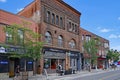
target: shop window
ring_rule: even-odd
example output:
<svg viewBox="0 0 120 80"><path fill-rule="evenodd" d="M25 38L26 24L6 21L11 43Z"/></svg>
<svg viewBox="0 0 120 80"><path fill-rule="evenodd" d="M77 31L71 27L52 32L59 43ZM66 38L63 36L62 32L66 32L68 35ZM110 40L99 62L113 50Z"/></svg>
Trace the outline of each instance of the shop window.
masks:
<svg viewBox="0 0 120 80"><path fill-rule="evenodd" d="M50 33L51 32L46 32L45 35L45 41L50 44L52 43L52 37Z"/></svg>
<svg viewBox="0 0 120 80"><path fill-rule="evenodd" d="M45 69L49 69L50 68L51 60L49 59L44 59L44 67Z"/></svg>
<svg viewBox="0 0 120 80"><path fill-rule="evenodd" d="M59 47L63 47L63 37L62 36L58 36L58 45Z"/></svg>
<svg viewBox="0 0 120 80"><path fill-rule="evenodd" d="M0 73L5 73L9 71L9 68L8 70L9 66L9 61L7 57L0 56Z"/></svg>

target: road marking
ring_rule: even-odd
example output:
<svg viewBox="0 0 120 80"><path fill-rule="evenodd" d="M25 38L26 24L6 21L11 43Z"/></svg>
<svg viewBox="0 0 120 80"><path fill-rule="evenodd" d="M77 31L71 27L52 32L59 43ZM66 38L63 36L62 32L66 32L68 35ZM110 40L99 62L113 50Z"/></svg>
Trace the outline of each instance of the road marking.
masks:
<svg viewBox="0 0 120 80"><path fill-rule="evenodd" d="M98 80L102 80L115 76L120 75L120 73L116 73L118 74L112 74L104 77Z"/></svg>

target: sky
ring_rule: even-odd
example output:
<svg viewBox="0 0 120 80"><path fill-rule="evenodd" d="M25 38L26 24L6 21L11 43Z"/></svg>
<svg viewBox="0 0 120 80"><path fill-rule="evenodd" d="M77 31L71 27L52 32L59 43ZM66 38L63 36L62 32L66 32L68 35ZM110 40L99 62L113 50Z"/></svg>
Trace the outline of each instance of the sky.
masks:
<svg viewBox="0 0 120 80"><path fill-rule="evenodd" d="M110 41L110 49L112 49L120 51L120 0L64 0L65 2L74 8L82 14L80 18L80 27L81 27L89 31L106 39ZM33 1L35 0L13 0L15 1L7 0L0 0L0 9L10 12L15 14L21 10L26 6Z"/></svg>

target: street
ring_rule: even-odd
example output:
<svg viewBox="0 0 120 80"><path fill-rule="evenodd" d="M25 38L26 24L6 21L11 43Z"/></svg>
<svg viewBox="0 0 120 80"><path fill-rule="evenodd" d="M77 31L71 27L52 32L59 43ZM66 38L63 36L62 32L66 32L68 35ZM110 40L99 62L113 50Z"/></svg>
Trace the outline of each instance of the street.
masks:
<svg viewBox="0 0 120 80"><path fill-rule="evenodd" d="M52 80L120 80L120 70L102 70L104 71L100 70L102 71L95 71L84 73L80 73L66 76L59 78L53 79L49 79Z"/></svg>
<svg viewBox="0 0 120 80"><path fill-rule="evenodd" d="M81 76L73 79L71 80L120 80L120 70L114 70L116 71L111 71L103 73L95 74L86 76L82 76L81 78Z"/></svg>

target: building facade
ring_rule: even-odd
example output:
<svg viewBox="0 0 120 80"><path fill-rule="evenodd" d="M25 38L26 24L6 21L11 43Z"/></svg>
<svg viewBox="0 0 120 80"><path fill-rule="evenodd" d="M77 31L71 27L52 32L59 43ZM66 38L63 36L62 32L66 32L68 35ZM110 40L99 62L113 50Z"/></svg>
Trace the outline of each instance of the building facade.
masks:
<svg viewBox="0 0 120 80"><path fill-rule="evenodd" d="M83 53L84 58L82 60L83 64L83 68L87 62L87 58L88 60L90 58L89 54L85 52L85 50L83 46L85 41L87 41L91 39L96 39L94 40L98 39L98 41L99 45L96 45L97 49L98 49L96 57L97 56L98 57L97 60L97 67L100 68L108 68L108 62L106 58L107 53L109 49L109 41L108 40L101 37L97 35L82 28L80 28L80 40L81 38L80 42L81 40L80 49L81 53Z"/></svg>
<svg viewBox="0 0 120 80"><path fill-rule="evenodd" d="M5 32L4 29L3 31L4 27L7 27L14 24L20 24L20 25L24 22L22 21L27 22L31 23L30 24L29 29L31 29L35 32L37 32L37 30L36 30L38 26L34 21L24 18L21 17L17 15L1 10L0 11L0 37L1 35L0 40L0 77L13 77L15 74L15 67L18 65L20 65L21 69L24 68L24 61L25 59L24 58L22 59L9 57L11 56L11 53L16 52L14 53L23 54L24 52L24 50L25 49L21 48L20 44L15 45L11 42L9 41L13 39L13 35L8 33L9 32ZM33 71L33 61L31 59L27 59L27 65L26 67L27 71L31 71L29 72ZM21 43L23 39L23 35L24 37L22 30L19 30L18 33L19 37L20 35L20 40L22 40L18 43Z"/></svg>
<svg viewBox="0 0 120 80"><path fill-rule="evenodd" d="M16 15L0 10L0 26L6 25L10 25L14 23L20 24L21 23L21 19L29 22L32 23L30 29L32 29L41 35L41 36L39 39L39 41L44 42L42 53L42 57L41 58L38 62L39 68L37 68L38 73L40 73L44 70L42 69L46 69L48 73L52 73L56 72L57 65L61 64L62 65L64 70L66 70L66 71L70 69L78 71L82 70L82 67L83 69L85 63L85 59L90 57L85 53L84 54L83 44L84 38L88 39L92 36L93 37L99 37L104 45L100 47L99 48L99 57L98 59L99 63L103 64L104 60L104 58L103 58L106 54L106 50L108 50L109 46L109 41L94 34L88 31L81 28L80 27L80 19L81 13L73 8L69 5L64 2L65 1L59 0L34 0L33 2L28 5L21 11ZM0 38L0 42L3 43L5 43L6 39L6 34L1 31L0 31L2 38ZM6 68L9 69L5 72L9 72L11 71L12 76L14 71L12 68L15 68L13 67L11 68ZM10 63L4 62L7 64L11 64L18 60L14 60L15 61ZM2 55L1 53L0 57ZM2 28L1 26L0 29Z"/></svg>
<svg viewBox="0 0 120 80"><path fill-rule="evenodd" d="M22 11L18 13L18 15L23 16L30 18L31 18L37 22L38 22L40 30L39 28L40 35L41 33L42 35L40 41L46 42L45 43L43 50L43 61L42 61L44 65L40 65L44 67L40 67L42 68L46 68L48 71L52 72L55 72L58 64L62 64L63 68L63 69L68 70L71 66L71 68L76 70L80 70L81 66L79 65L81 60L81 54L79 50L79 33L80 17L81 13L74 9L70 6L61 0L36 0L36 1L32 3L32 4L28 6ZM30 9L34 7L32 6L36 6L36 9ZM29 13L33 13L32 15L28 16ZM40 18L41 19L36 19L36 18ZM40 5L39 7L37 6ZM35 12L32 12L33 11Z"/></svg>

